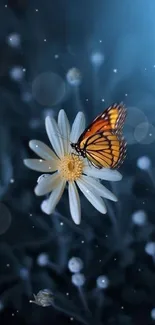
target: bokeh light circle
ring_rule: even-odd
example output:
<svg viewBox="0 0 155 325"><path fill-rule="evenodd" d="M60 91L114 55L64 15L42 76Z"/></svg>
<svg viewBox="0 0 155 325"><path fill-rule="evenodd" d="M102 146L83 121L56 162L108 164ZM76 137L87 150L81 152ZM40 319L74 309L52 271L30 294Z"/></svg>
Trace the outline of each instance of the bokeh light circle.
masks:
<svg viewBox="0 0 155 325"><path fill-rule="evenodd" d="M151 124L147 122L146 122L139 124L135 129L134 134L134 138L135 136L136 141L142 144L150 144L154 142L155 140L155 127Z"/></svg>
<svg viewBox="0 0 155 325"><path fill-rule="evenodd" d="M82 76L80 70L74 67L70 69L69 69L66 75L66 78L68 82L71 86L78 86L80 85L82 80Z"/></svg>
<svg viewBox="0 0 155 325"><path fill-rule="evenodd" d="M91 57L91 62L94 66L99 67L101 66L104 61L104 56L101 52L97 51L96 52L92 52Z"/></svg>
<svg viewBox="0 0 155 325"><path fill-rule="evenodd" d="M7 40L8 45L14 48L18 48L19 47L21 42L21 38L19 34L17 33L12 33L8 35Z"/></svg>
<svg viewBox="0 0 155 325"><path fill-rule="evenodd" d="M136 137L135 136L135 131L139 125L143 124L143 135L139 135L139 139L141 137L145 138L147 134L148 130L148 121L146 116L141 110L136 107L127 107L127 115L124 128L124 132L125 138L128 144L129 145L136 144L138 141Z"/></svg>
<svg viewBox="0 0 155 325"><path fill-rule="evenodd" d="M11 68L9 72L10 78L15 81L19 82L23 79L24 75L24 69L20 66L15 66Z"/></svg>
<svg viewBox="0 0 155 325"><path fill-rule="evenodd" d="M42 105L53 106L58 104L63 101L64 98L66 93L66 87L65 83L61 77L59 75L52 72L45 72L40 74L40 75L36 77L32 84L32 94L35 99L38 103Z"/></svg>
<svg viewBox="0 0 155 325"><path fill-rule="evenodd" d="M73 273L77 273L80 272L83 267L83 262L80 258L76 257L72 257L68 262L68 266L69 270Z"/></svg>
<svg viewBox="0 0 155 325"><path fill-rule="evenodd" d="M142 156L138 158L137 161L137 167L142 170L148 171L151 167L151 161L149 157L147 156Z"/></svg>
<svg viewBox="0 0 155 325"><path fill-rule="evenodd" d="M0 204L0 235L4 234L8 229L10 227L12 218L11 214L9 210L6 206L5 204L1 203Z"/></svg>

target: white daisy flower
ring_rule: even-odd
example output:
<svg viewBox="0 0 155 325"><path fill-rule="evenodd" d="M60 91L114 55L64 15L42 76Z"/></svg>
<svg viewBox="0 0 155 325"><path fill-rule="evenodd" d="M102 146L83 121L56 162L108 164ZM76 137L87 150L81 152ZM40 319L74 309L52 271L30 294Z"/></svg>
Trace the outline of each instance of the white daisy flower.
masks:
<svg viewBox="0 0 155 325"><path fill-rule="evenodd" d="M82 112L78 113L70 131L70 125L68 119L64 110L60 110L58 117L58 124L53 117L46 117L45 122L46 131L49 139L54 150L50 149L47 145L40 141L36 140L31 140L29 143L30 148L42 159L25 159L24 162L27 167L40 172L48 173L39 177L38 183L34 190L36 195L41 196L51 192L49 198L42 203L41 206L42 211L47 214L52 214L64 191L66 184L68 184L69 205L72 218L75 224L80 224L81 218L81 210L80 199L77 187L79 188L91 204L101 213L105 214L107 211L103 198L109 199L113 201L117 201L116 196L104 186L101 184L100 180L117 181L122 180L122 175L117 171L106 168L98 169L92 166L89 166L87 160L75 154L74 156L70 145L71 142L76 143L79 137L85 128L85 118Z"/></svg>

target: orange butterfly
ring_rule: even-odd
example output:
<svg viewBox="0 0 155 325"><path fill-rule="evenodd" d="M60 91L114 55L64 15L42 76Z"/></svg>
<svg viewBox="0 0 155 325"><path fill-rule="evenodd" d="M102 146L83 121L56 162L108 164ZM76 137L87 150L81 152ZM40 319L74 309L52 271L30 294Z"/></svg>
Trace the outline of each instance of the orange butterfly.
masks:
<svg viewBox="0 0 155 325"><path fill-rule="evenodd" d="M124 160L126 156L126 143L123 137L122 132L126 116L126 107L122 104L114 104L106 109L103 113L96 117L94 121L89 125L81 135L76 143L71 143L71 147L76 150L78 154L87 159L91 162L91 164L98 168L104 167L114 169L112 168L117 168L121 165Z"/></svg>

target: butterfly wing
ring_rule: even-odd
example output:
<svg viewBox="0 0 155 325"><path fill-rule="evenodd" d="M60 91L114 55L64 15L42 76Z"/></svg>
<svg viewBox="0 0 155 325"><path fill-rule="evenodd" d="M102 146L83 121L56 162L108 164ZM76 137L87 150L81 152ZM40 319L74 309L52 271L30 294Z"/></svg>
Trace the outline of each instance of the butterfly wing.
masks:
<svg viewBox="0 0 155 325"><path fill-rule="evenodd" d="M106 109L104 113L100 114L81 135L78 141L78 148L82 151L84 151L87 158L94 166L100 168L104 167L109 168L117 168L121 165L125 158L126 154L126 144L122 135L122 131L126 115L126 109L123 104L114 104Z"/></svg>
<svg viewBox="0 0 155 325"><path fill-rule="evenodd" d="M93 121L86 129L79 138L78 143L82 142L83 139L85 139L91 135L99 132L111 130L116 133L119 134L121 134L125 119L126 115L126 109L123 103L119 104L115 103L107 108L103 113L96 117Z"/></svg>
<svg viewBox="0 0 155 325"><path fill-rule="evenodd" d="M118 168L123 161L124 161L126 154L126 144L123 138L121 140L114 134L109 131L104 131L106 132L102 132L92 135L91 137L87 138L87 140L85 148L85 153L88 160L96 167L100 168L104 167L105 168Z"/></svg>

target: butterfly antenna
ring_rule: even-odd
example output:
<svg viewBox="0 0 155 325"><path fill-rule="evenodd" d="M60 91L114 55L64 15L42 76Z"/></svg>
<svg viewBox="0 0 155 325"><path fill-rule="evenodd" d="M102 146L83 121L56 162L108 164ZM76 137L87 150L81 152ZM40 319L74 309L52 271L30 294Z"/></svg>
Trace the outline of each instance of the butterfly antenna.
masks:
<svg viewBox="0 0 155 325"><path fill-rule="evenodd" d="M58 137L63 139L69 142L70 142L69 136L68 138L63 136L61 133L61 132L56 131L58 132L53 135L57 135Z"/></svg>

